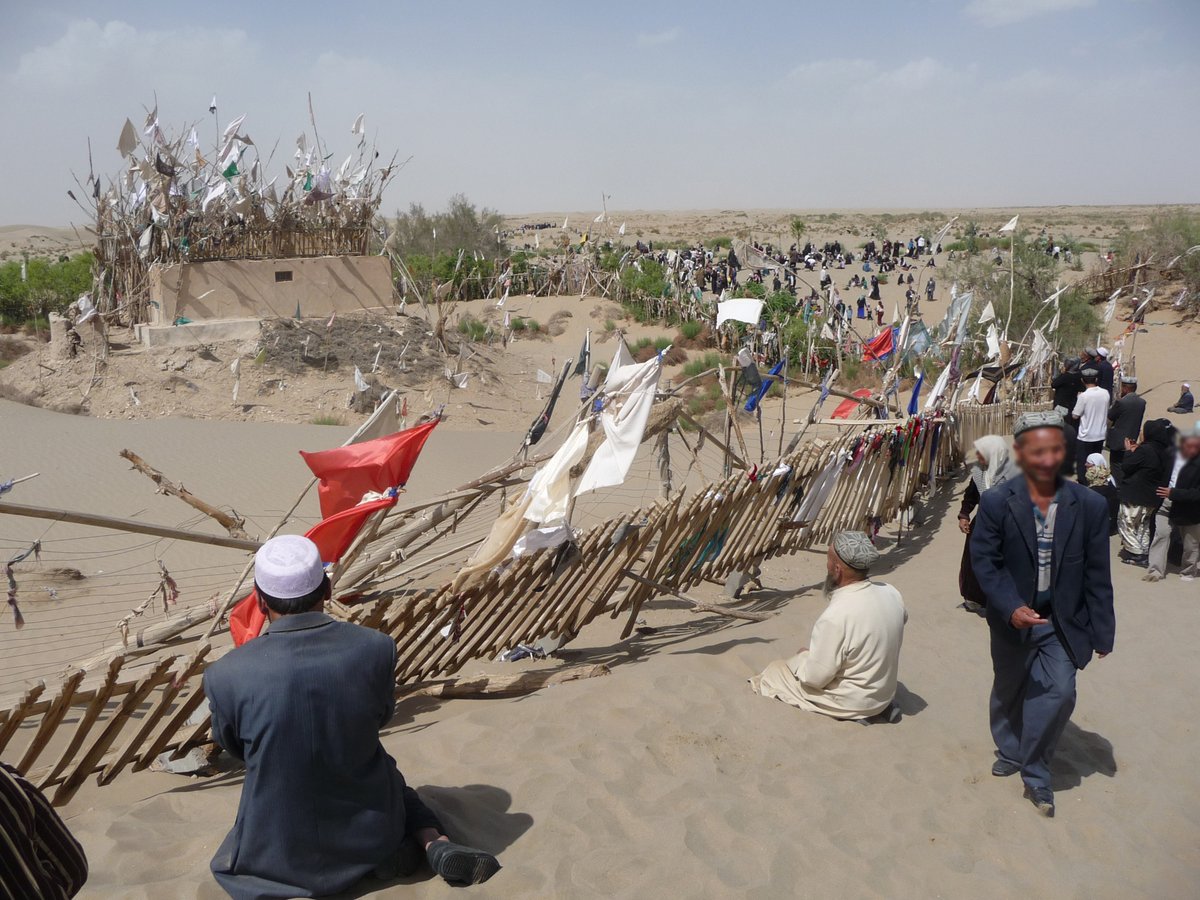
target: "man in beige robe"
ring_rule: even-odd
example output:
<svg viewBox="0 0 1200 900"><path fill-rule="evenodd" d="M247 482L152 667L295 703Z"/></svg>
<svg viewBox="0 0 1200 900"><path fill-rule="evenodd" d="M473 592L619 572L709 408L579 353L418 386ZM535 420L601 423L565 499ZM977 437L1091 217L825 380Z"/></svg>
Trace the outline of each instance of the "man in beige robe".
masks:
<svg viewBox="0 0 1200 900"><path fill-rule="evenodd" d="M827 552L826 595L830 602L813 627L810 645L788 660L774 660L761 674L750 679L751 689L765 697L779 699L794 706L842 719L866 719L888 711L891 722L899 718L892 704L896 692L899 658L907 613L900 594L893 586L867 580L868 571L879 555L864 532L842 532L836 535Z"/></svg>

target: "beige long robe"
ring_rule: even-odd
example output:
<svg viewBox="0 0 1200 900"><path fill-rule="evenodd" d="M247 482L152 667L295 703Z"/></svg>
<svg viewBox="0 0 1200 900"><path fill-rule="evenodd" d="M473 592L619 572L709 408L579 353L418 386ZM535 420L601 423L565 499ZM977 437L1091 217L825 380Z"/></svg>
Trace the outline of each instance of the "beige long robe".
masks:
<svg viewBox="0 0 1200 900"><path fill-rule="evenodd" d="M809 647L790 659L774 661L759 675L750 679L752 689L763 696L782 700L797 707L844 719L865 718L884 711L894 698L896 692L899 658L907 613L900 594L893 586L863 580L837 589L832 594L829 604L814 625Z"/></svg>

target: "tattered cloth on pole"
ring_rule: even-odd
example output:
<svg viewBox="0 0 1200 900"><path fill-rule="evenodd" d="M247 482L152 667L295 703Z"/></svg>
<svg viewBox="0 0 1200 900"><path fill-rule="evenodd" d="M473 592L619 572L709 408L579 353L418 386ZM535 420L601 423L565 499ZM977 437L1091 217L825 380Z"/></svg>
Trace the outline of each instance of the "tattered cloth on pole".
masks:
<svg viewBox="0 0 1200 900"><path fill-rule="evenodd" d="M793 516L793 521L807 523L810 527L816 520L837 483L845 461L842 453L834 451L829 461L806 493Z"/></svg>
<svg viewBox="0 0 1200 900"><path fill-rule="evenodd" d="M587 447L589 434L589 421L585 419L576 424L564 442L550 459L538 469L530 480L527 492L529 501L523 513L525 519L547 526L566 520L570 499L570 470L582 460Z"/></svg>
<svg viewBox="0 0 1200 900"><path fill-rule="evenodd" d="M862 357L862 361L875 361L887 359L894 351L896 343L896 330L889 327L864 345L864 349Z"/></svg>
<svg viewBox="0 0 1200 900"><path fill-rule="evenodd" d="M604 406L600 416L600 421L605 433L605 439L593 456L582 476L575 492L577 496L596 489L623 483L638 451L655 397L661 372L662 352L641 364L617 366L617 358L607 375L604 387ZM618 348L618 359L622 351Z"/></svg>
<svg viewBox="0 0 1200 900"><path fill-rule="evenodd" d="M1030 357L1027 367L1035 370L1051 359L1053 355L1053 348L1040 329L1035 328L1030 353Z"/></svg>
<svg viewBox="0 0 1200 900"><path fill-rule="evenodd" d="M905 357L920 356L924 354L934 346L933 340L923 322L917 321L910 326L910 331L904 353ZM940 352L935 350L935 355L940 356Z"/></svg>
<svg viewBox="0 0 1200 900"><path fill-rule="evenodd" d="M739 298L721 301L718 305L717 329L726 321L733 320L756 326L760 320L764 300L753 298Z"/></svg>
<svg viewBox="0 0 1200 900"><path fill-rule="evenodd" d="M985 306L980 316L979 323L980 325L995 321L996 317L994 307L990 299Z"/></svg>
<svg viewBox="0 0 1200 900"><path fill-rule="evenodd" d="M1013 216L1006 224L1000 227L999 232L1002 233L1010 233L1014 232L1017 226L1019 218L1019 214Z"/></svg>
<svg viewBox="0 0 1200 900"><path fill-rule="evenodd" d="M952 298L945 315L942 319L934 328L932 336L939 344L951 340L959 344L964 340L967 322L973 303L973 292L958 293L952 290Z"/></svg>
<svg viewBox="0 0 1200 900"><path fill-rule="evenodd" d="M919 399L920 393L924 380L924 371L918 371L918 376L913 388L912 394L907 409L908 416L916 416L919 410Z"/></svg>
<svg viewBox="0 0 1200 900"><path fill-rule="evenodd" d="M760 384L750 395L747 399L744 408L748 412L755 412L759 404L769 391L772 385L776 382L776 378L760 379ZM772 376L781 376L783 369L786 364L786 358L779 361L768 373Z"/></svg>
<svg viewBox="0 0 1200 900"><path fill-rule="evenodd" d="M301 456L320 483L318 490L322 515L326 518L358 505L365 494L404 486L427 439L440 418L375 440L319 452L301 452Z"/></svg>
<svg viewBox="0 0 1200 900"><path fill-rule="evenodd" d="M989 360L998 358L1001 352L1000 343L1000 336L995 324L991 324L988 328L986 339Z"/></svg>
<svg viewBox="0 0 1200 900"><path fill-rule="evenodd" d="M952 371L954 365L947 365L942 371L933 386L928 396L924 405L924 411L929 412L935 409L942 399L946 392Z"/></svg>
<svg viewBox="0 0 1200 900"><path fill-rule="evenodd" d="M570 360L568 360L554 385L547 403L541 414L532 422L525 439L525 446L532 446L538 443L544 434L549 424L556 404L562 388L569 374L570 368Z"/></svg>
<svg viewBox="0 0 1200 900"><path fill-rule="evenodd" d="M1121 288L1117 288L1110 296L1106 305L1104 316L1104 324L1106 325L1110 323L1115 314L1118 296L1121 292Z"/></svg>
<svg viewBox="0 0 1200 900"><path fill-rule="evenodd" d="M338 562L357 536L369 517L374 513L390 508L397 503L398 494L394 493L388 496L361 504L325 518L304 535L316 544L322 561L327 565ZM259 608L256 590L252 590L250 594L239 602L231 611L229 617L230 630L235 646L240 646L261 633L266 617Z"/></svg>
<svg viewBox="0 0 1200 900"><path fill-rule="evenodd" d="M128 157L136 150L138 142L136 130L131 121L127 118L118 139L117 148L122 157Z"/></svg>
<svg viewBox="0 0 1200 900"><path fill-rule="evenodd" d="M18 586L15 579L13 567L32 555L40 562L41 540L34 542L25 550L16 554L8 560L5 569L8 585L7 602L13 612L15 629L19 630L24 627L25 621L17 601L17 592Z"/></svg>
<svg viewBox="0 0 1200 900"><path fill-rule="evenodd" d="M591 362L590 333L590 329L586 329L584 338L573 374L573 375L584 376L590 368Z"/></svg>

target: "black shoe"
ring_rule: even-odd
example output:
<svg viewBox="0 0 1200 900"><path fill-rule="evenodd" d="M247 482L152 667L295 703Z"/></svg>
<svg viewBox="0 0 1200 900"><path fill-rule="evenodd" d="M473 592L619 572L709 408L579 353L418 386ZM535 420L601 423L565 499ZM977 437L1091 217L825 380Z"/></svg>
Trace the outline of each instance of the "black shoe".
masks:
<svg viewBox="0 0 1200 900"><path fill-rule="evenodd" d="M395 857L377 866L373 872L374 876L382 880L390 880L410 877L418 871L425 860L425 855L416 839L411 836L406 836L403 840Z"/></svg>
<svg viewBox="0 0 1200 900"><path fill-rule="evenodd" d="M445 841L434 841L428 847L426 852L429 864L433 871L448 883L454 886L463 886L483 883L495 874L501 867L495 857L488 853Z"/></svg>
<svg viewBox="0 0 1200 900"><path fill-rule="evenodd" d="M1048 788L1034 788L1026 785L1024 793L1024 797L1030 800L1042 816L1049 818L1054 817L1055 811L1054 797L1052 791Z"/></svg>
<svg viewBox="0 0 1200 900"><path fill-rule="evenodd" d="M1016 763L1003 758L998 758L994 763L991 770L992 775L998 777L1007 777L1020 772L1020 765Z"/></svg>
<svg viewBox="0 0 1200 900"><path fill-rule="evenodd" d="M1148 568L1148 554L1144 555L1131 555L1122 559L1122 563L1144 568Z"/></svg>
<svg viewBox="0 0 1200 900"><path fill-rule="evenodd" d="M1123 546L1118 553L1118 557L1123 561L1128 560L1132 555Z"/></svg>

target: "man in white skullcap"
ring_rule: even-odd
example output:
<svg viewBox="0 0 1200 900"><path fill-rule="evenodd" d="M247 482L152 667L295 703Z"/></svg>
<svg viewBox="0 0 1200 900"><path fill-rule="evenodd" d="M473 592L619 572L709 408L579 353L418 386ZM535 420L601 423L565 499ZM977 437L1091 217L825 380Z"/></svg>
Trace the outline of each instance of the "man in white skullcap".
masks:
<svg viewBox="0 0 1200 900"><path fill-rule="evenodd" d="M829 603L814 625L809 646L788 660L775 660L749 682L754 692L839 719L864 720L886 713L889 721L898 721L900 711L892 705L897 689L898 664L907 613L899 592L891 585L868 580L868 572L880 555L865 533L845 531L836 534L827 552L827 574L824 591Z"/></svg>
<svg viewBox="0 0 1200 900"><path fill-rule="evenodd" d="M268 540L255 554L255 588L259 606L271 623L268 631L212 663L204 673L204 689L210 704L214 741L245 763L246 772L235 824L213 857L211 868L218 883L236 900L325 896L344 891L368 875L390 878L415 873L423 859L450 884L463 885L485 881L500 868L493 855L449 842L436 816L409 786L379 741L379 730L393 717L396 652L395 643L382 632L335 620L322 612L332 590L316 545L306 537L287 535Z"/></svg>

